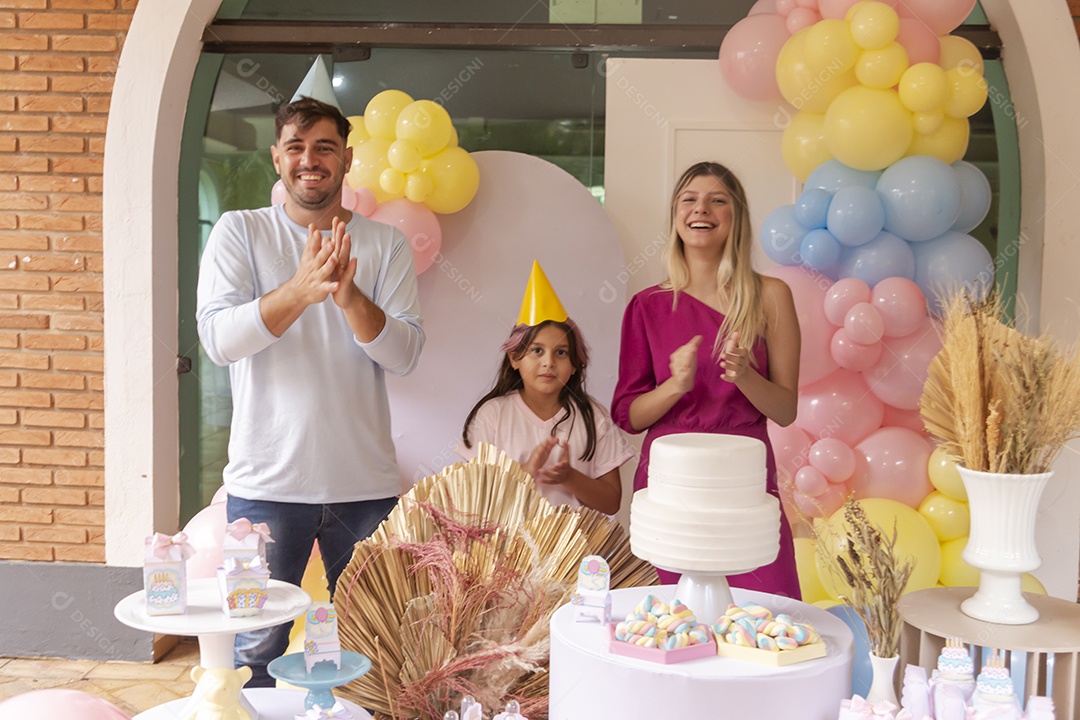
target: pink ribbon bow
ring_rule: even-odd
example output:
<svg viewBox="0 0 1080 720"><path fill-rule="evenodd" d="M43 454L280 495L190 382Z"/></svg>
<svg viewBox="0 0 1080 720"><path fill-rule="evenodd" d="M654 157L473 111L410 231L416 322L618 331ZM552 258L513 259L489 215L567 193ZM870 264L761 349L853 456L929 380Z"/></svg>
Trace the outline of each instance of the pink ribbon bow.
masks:
<svg viewBox="0 0 1080 720"><path fill-rule="evenodd" d="M887 701L876 703L871 703L859 695L855 695L849 700L842 700L839 720L874 720L881 717L887 720L895 720L896 705Z"/></svg>
<svg viewBox="0 0 1080 720"><path fill-rule="evenodd" d="M230 536L239 541L244 539L253 533L258 534L264 542L275 542L270 536L269 529L267 523L251 523L247 518L241 518L227 525L226 531Z"/></svg>
<svg viewBox="0 0 1080 720"><path fill-rule="evenodd" d="M310 709L306 713L307 720L321 720L340 719L347 720L353 717L350 711L336 699L334 705L329 708L324 708L316 704Z"/></svg>
<svg viewBox="0 0 1080 720"><path fill-rule="evenodd" d="M255 556L249 560L233 557L226 560L224 565L227 575L235 575L247 571L262 575L269 575L270 571L265 566L263 560L260 556Z"/></svg>
<svg viewBox="0 0 1080 720"><path fill-rule="evenodd" d="M181 560L185 561L195 554L195 550L187 541L188 539L185 533L181 532L171 536L161 533L155 533L152 537L152 553L158 559L164 561L168 560L170 551L173 547L177 547L181 555Z"/></svg>

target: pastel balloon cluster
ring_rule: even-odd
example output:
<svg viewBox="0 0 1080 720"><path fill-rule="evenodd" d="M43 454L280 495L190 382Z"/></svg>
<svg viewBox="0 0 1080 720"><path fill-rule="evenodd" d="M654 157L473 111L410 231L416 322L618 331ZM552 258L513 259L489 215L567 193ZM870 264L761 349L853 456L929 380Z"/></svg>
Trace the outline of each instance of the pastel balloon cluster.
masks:
<svg viewBox="0 0 1080 720"><path fill-rule="evenodd" d="M794 204L777 207L763 221L760 233L762 248L771 259L784 266L801 265L835 280L853 278L872 286L891 276L913 280L927 298L933 298L935 311L939 306L939 298L949 291L963 288L980 295L993 282L994 264L987 248L968 233L983 221L991 205L991 184L977 167L963 160L949 164L931 156L914 156L901 159L883 171L861 171L834 160L826 161L809 175L804 190Z"/></svg>
<svg viewBox="0 0 1080 720"><path fill-rule="evenodd" d="M617 623L615 629L615 639L642 647L669 650L710 642L709 632L706 626L698 623L692 611L676 598L670 606L650 594L645 597L627 617L624 621Z"/></svg>
<svg viewBox="0 0 1080 720"><path fill-rule="evenodd" d="M820 635L812 625L797 623L787 614L781 613L775 616L767 609L757 604L748 604L741 606L731 604L723 616L719 618L712 627L718 643L725 642L729 644L775 652L795 650L800 646L822 641Z"/></svg>
<svg viewBox="0 0 1080 720"><path fill-rule="evenodd" d="M375 95L368 104L362 117L350 118L354 128L347 142L353 149L353 163L347 175L348 184L354 188L369 188L380 202L402 198L425 205L435 213L446 214L460 211L472 200L479 186L479 170L469 153L458 146L456 132L445 109L433 100L416 100L400 90L386 90Z"/></svg>

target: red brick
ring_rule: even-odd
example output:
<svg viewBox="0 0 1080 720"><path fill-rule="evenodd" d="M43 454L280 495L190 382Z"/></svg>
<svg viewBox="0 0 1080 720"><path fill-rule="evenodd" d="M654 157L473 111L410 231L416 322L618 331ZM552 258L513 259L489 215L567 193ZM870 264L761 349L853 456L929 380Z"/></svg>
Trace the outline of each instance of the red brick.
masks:
<svg viewBox="0 0 1080 720"><path fill-rule="evenodd" d="M0 425L14 425L18 420L18 412L11 409L0 409Z"/></svg>
<svg viewBox="0 0 1080 720"><path fill-rule="evenodd" d="M13 293L0 293L0 308L7 309L19 309L19 303L20 295Z"/></svg>
<svg viewBox="0 0 1080 720"><path fill-rule="evenodd" d="M44 132L48 130L48 118L43 116L29 115L5 114L0 114L0 131L17 132Z"/></svg>
<svg viewBox="0 0 1080 720"><path fill-rule="evenodd" d="M43 173L48 172L48 159L44 157L33 157L18 155L20 156L0 156L0 172L17 173L27 172L34 173Z"/></svg>
<svg viewBox="0 0 1080 720"><path fill-rule="evenodd" d="M94 95L86 98L86 112L91 113L100 113L104 114L109 112L111 101L111 97L106 95L100 96Z"/></svg>
<svg viewBox="0 0 1080 720"><path fill-rule="evenodd" d="M39 9L44 10L47 6L47 0L0 0L0 7L6 8L23 9Z"/></svg>
<svg viewBox="0 0 1080 720"><path fill-rule="evenodd" d="M0 447L0 465L12 465L21 463L21 453L19 448ZM4 502L5 492L5 488L0 488L0 501ZM11 502L17 502L19 497L16 496Z"/></svg>
<svg viewBox="0 0 1080 720"><path fill-rule="evenodd" d="M78 136L38 135L40 136L24 136L21 140L22 152L31 153L81 153L85 151L85 139Z"/></svg>
<svg viewBox="0 0 1080 720"><path fill-rule="evenodd" d="M86 454L89 467L103 468L104 466L105 455L103 450L89 450ZM103 500L99 503L95 502L94 504L104 504Z"/></svg>
<svg viewBox="0 0 1080 720"><path fill-rule="evenodd" d="M80 450L40 449L23 449L23 459L25 463L35 465L86 466L86 453ZM43 495L34 494L28 497L25 489L22 496L24 502L41 503L72 504L85 504L85 496L81 494L81 500L77 502L63 502L59 499L49 498Z"/></svg>
<svg viewBox="0 0 1080 720"><path fill-rule="evenodd" d="M25 410L22 415L22 421L24 425L54 428L84 428L86 424L86 414L76 412Z"/></svg>
<svg viewBox="0 0 1080 720"><path fill-rule="evenodd" d="M86 264L85 271L91 273L104 274L104 259L99 256L86 257Z"/></svg>
<svg viewBox="0 0 1080 720"><path fill-rule="evenodd" d="M11 349L15 349L19 347L19 335L14 332L0 332L0 348Z"/></svg>
<svg viewBox="0 0 1080 720"><path fill-rule="evenodd" d="M128 31L132 18L130 14L90 14L86 16L87 28L93 30L103 30Z"/></svg>
<svg viewBox="0 0 1080 720"><path fill-rule="evenodd" d="M104 528L96 527L87 528L88 532L88 543L101 545L104 544Z"/></svg>
<svg viewBox="0 0 1080 720"><path fill-rule="evenodd" d="M17 97L19 112L54 113L78 113L84 110L83 97L72 95L21 95Z"/></svg>
<svg viewBox="0 0 1080 720"><path fill-rule="evenodd" d="M76 371L96 373L103 373L103 358L99 355L70 355L64 354L53 356L52 360L54 369L62 371Z"/></svg>
<svg viewBox="0 0 1080 720"><path fill-rule="evenodd" d="M52 546L11 544L0 544L0 559L23 561L35 561L44 562L53 561L54 557Z"/></svg>
<svg viewBox="0 0 1080 720"><path fill-rule="evenodd" d="M45 72L49 73L62 72L83 72L87 66L83 57L58 55L20 55L18 59L18 68L24 72Z"/></svg>
<svg viewBox="0 0 1080 720"><path fill-rule="evenodd" d="M0 506L0 522L14 522L40 524L50 524L53 520L53 510L46 508L39 508L16 506L17 507Z"/></svg>
<svg viewBox="0 0 1080 720"><path fill-rule="evenodd" d="M36 51L47 50L49 46L49 36L45 34L34 34L4 33L0 35L0 49L7 50L31 50Z"/></svg>
<svg viewBox="0 0 1080 720"><path fill-rule="evenodd" d="M47 235L41 235L0 233L0 249L9 250L47 250L49 245L49 240Z"/></svg>
<svg viewBox="0 0 1080 720"><path fill-rule="evenodd" d="M60 507L53 510L53 518L57 524L71 525L104 526L104 510L99 508L79 507Z"/></svg>
<svg viewBox="0 0 1080 720"><path fill-rule="evenodd" d="M48 369L49 365L49 357L47 354L21 353L0 353L0 367L33 370L41 370Z"/></svg>
<svg viewBox="0 0 1080 720"><path fill-rule="evenodd" d="M101 174L103 170L103 158L77 157L60 157L53 160L53 170L55 174Z"/></svg>
<svg viewBox="0 0 1080 720"><path fill-rule="evenodd" d="M116 9L116 0L52 0L52 9L77 10L112 10Z"/></svg>
<svg viewBox="0 0 1080 720"><path fill-rule="evenodd" d="M66 235L53 241L53 248L55 251L68 252L101 253L103 249L102 237L98 235ZM0 242L0 248L5 247ZM0 234L0 238L4 237Z"/></svg>
<svg viewBox="0 0 1080 720"><path fill-rule="evenodd" d="M57 132L74 133L99 133L104 134L107 127L107 118L103 117L73 116L60 116L52 118L52 130Z"/></svg>
<svg viewBox="0 0 1080 720"><path fill-rule="evenodd" d="M88 504L91 506L104 506L104 490L87 490Z"/></svg>
<svg viewBox="0 0 1080 720"><path fill-rule="evenodd" d="M49 205L47 196L22 193L16 194L0 194L0 210L47 210Z"/></svg>
<svg viewBox="0 0 1080 720"><path fill-rule="evenodd" d="M9 271L18 269L18 258L13 255L0 255L0 270L5 270Z"/></svg>
<svg viewBox="0 0 1080 720"><path fill-rule="evenodd" d="M104 305L103 298L99 295L90 295L86 297L87 308L86 309L91 312L104 312Z"/></svg>
<svg viewBox="0 0 1080 720"><path fill-rule="evenodd" d="M102 488L104 485L104 472L101 470L79 470L63 469L55 471L55 484L61 486L76 486Z"/></svg>
<svg viewBox="0 0 1080 720"><path fill-rule="evenodd" d="M25 29L83 29L85 25L85 16L81 14L69 13L47 12L43 13L20 13L18 17L19 27Z"/></svg>
<svg viewBox="0 0 1080 720"><path fill-rule="evenodd" d="M49 315L33 314L0 314L0 327L13 328L22 328L49 329Z"/></svg>
<svg viewBox="0 0 1080 720"><path fill-rule="evenodd" d="M101 376L89 376L87 379L87 383L88 389L100 392L104 392L104 378Z"/></svg>
<svg viewBox="0 0 1080 720"><path fill-rule="evenodd" d="M52 76L51 81L51 91L61 93L77 93L84 96L111 92L113 81L112 77L96 78L90 83L85 75L74 75L72 76ZM89 113L97 111L88 109Z"/></svg>
<svg viewBox="0 0 1080 720"><path fill-rule="evenodd" d="M88 144L88 151L92 154L101 155L104 153L105 139L100 137L90 137Z"/></svg>
<svg viewBox="0 0 1080 720"><path fill-rule="evenodd" d="M58 196L53 198L53 208L58 211L77 212L96 212L100 213L102 210L102 200L100 195L67 195L65 196Z"/></svg>
<svg viewBox="0 0 1080 720"><path fill-rule="evenodd" d="M58 315L53 317L52 322L52 328L61 331L103 332L103 320L100 316L86 315Z"/></svg>
<svg viewBox="0 0 1080 720"><path fill-rule="evenodd" d="M0 152L8 153L12 153L17 151L18 142L17 138L5 136L0 139ZM13 102L9 103L10 98L4 98L0 100L0 112L9 112L14 111ZM6 179L8 183L17 182L17 178L11 177ZM4 190L14 190L17 188L4 188Z"/></svg>
<svg viewBox="0 0 1080 720"><path fill-rule="evenodd" d="M16 69L16 56L12 54L0 54L0 71L11 71Z"/></svg>
<svg viewBox="0 0 1080 720"><path fill-rule="evenodd" d="M87 341L85 336L79 335L58 334L52 333L45 334L39 333L23 333L22 337L23 347L30 349L75 350L82 350L86 348Z"/></svg>
<svg viewBox="0 0 1080 720"><path fill-rule="evenodd" d="M103 433L99 431L87 431L57 430L53 433L54 445L58 447L99 448L104 448L104 442Z"/></svg>
<svg viewBox="0 0 1080 720"><path fill-rule="evenodd" d="M56 279L53 283L53 289L57 292L98 293L102 292L103 285L101 278L97 277L73 276L64 276Z"/></svg>
<svg viewBox="0 0 1080 720"><path fill-rule="evenodd" d="M87 58L87 72L94 73L100 75L111 75L116 73L118 65L118 57L112 57L94 56Z"/></svg>
<svg viewBox="0 0 1080 720"><path fill-rule="evenodd" d="M55 557L55 561L62 562L72 562L101 563L105 562L105 555L103 545L57 545L52 548ZM46 547L44 546L29 546L32 547Z"/></svg>
<svg viewBox="0 0 1080 720"><path fill-rule="evenodd" d="M14 468L5 470L5 481L17 485L50 485L52 481L52 471L44 469Z"/></svg>
<svg viewBox="0 0 1080 720"><path fill-rule="evenodd" d="M118 49L118 41L116 35L68 35L55 34L51 35L52 43L52 50L60 52L106 52L115 53ZM6 48L0 40L0 49ZM9 49L22 49L17 46ZM42 49L36 47L27 49ZM54 2L54 10L57 7Z"/></svg>
<svg viewBox="0 0 1080 720"><path fill-rule="evenodd" d="M84 229L84 222L83 217L75 215L62 215L52 214L48 215L36 214L19 214L20 226L25 229L61 231L80 231Z"/></svg>
<svg viewBox="0 0 1080 720"><path fill-rule="evenodd" d="M2 371L0 374L0 387L9 388L14 388L18 386L19 374L11 371ZM11 424L9 423L0 423L1 424Z"/></svg>
<svg viewBox="0 0 1080 720"><path fill-rule="evenodd" d="M51 443L51 433L45 430L0 429L0 444L22 446L49 446Z"/></svg>
<svg viewBox="0 0 1080 720"><path fill-rule="evenodd" d="M0 73L0 90L31 91L46 91L48 87L48 78L36 75L29 75L21 73Z"/></svg>
<svg viewBox="0 0 1080 720"><path fill-rule="evenodd" d="M13 525L0 525L0 542L16 542L20 540L20 536L21 534L19 526Z"/></svg>
<svg viewBox="0 0 1080 720"><path fill-rule="evenodd" d="M32 391L14 390L0 390L0 406L24 408L47 408L51 406L51 398L49 393Z"/></svg>
<svg viewBox="0 0 1080 720"><path fill-rule="evenodd" d="M98 393L54 393L52 398L55 408L63 409L104 410L104 405L103 396ZM0 402L0 406L6 403ZM11 405L14 403L7 403L6 404Z"/></svg>
<svg viewBox="0 0 1080 720"><path fill-rule="evenodd" d="M11 192L18 190L19 180L18 176L8 175L2 175L0 178L0 191ZM36 176L28 176L32 178Z"/></svg>
<svg viewBox="0 0 1080 720"><path fill-rule="evenodd" d="M26 310L81 310L85 307L84 299L80 297L50 294L46 295L28 295L22 296L22 307Z"/></svg>
<svg viewBox="0 0 1080 720"><path fill-rule="evenodd" d="M103 184L103 179L100 177L90 177L86 179L88 192L100 194L102 192Z"/></svg>
<svg viewBox="0 0 1080 720"><path fill-rule="evenodd" d="M87 529L80 527L66 527L53 525L45 527L26 528L24 539L31 542L42 542L76 544L84 544L87 539Z"/></svg>
<svg viewBox="0 0 1080 720"><path fill-rule="evenodd" d="M20 266L22 270L27 271L62 273L79 272L83 270L84 264L83 260L80 256L54 255L26 255L21 258Z"/></svg>
<svg viewBox="0 0 1080 720"><path fill-rule="evenodd" d="M21 387L28 389L49 389L72 390L84 390L86 384L84 376L64 373L22 373L20 377ZM24 416L24 424L42 425L45 423L29 423ZM65 425L65 427L83 427L79 425Z"/></svg>
<svg viewBox="0 0 1080 720"><path fill-rule="evenodd" d="M18 226L18 216L16 215L6 213L4 214L0 214L0 229L9 230L15 230Z"/></svg>
<svg viewBox="0 0 1080 720"><path fill-rule="evenodd" d="M0 12L0 28L7 29L11 29L16 27L16 17L14 13Z"/></svg>
<svg viewBox="0 0 1080 720"><path fill-rule="evenodd" d="M88 413L89 426L94 429L103 430L105 425L104 420L104 413ZM95 377L90 379L96 379Z"/></svg>
<svg viewBox="0 0 1080 720"><path fill-rule="evenodd" d="M85 220L85 229L89 232L99 233L103 230L102 217L100 214L90 215L84 216Z"/></svg>

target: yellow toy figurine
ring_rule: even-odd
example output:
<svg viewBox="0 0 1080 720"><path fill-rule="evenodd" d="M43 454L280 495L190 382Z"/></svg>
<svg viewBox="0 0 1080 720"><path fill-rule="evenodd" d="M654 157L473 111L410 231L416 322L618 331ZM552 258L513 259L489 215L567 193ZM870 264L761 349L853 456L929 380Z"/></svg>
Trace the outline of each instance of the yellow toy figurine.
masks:
<svg viewBox="0 0 1080 720"><path fill-rule="evenodd" d="M214 668L208 669L197 666L192 669L191 676L196 683L196 687L186 713L181 720L252 720L251 716L241 705L241 690L252 675L251 669L245 666L237 669L225 668Z"/></svg>

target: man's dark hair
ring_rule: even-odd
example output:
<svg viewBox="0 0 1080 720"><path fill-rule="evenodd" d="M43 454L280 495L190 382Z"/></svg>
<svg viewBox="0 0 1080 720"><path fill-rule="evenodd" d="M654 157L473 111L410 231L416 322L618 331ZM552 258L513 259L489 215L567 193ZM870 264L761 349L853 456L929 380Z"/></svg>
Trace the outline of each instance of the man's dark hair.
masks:
<svg viewBox="0 0 1080 720"><path fill-rule="evenodd" d="M304 95L303 97L280 107L275 119L275 138L279 140L284 126L288 124L295 124L299 130L306 130L323 118L328 118L334 121L344 144L352 127L346 117L334 106Z"/></svg>

